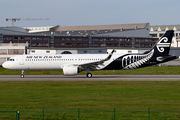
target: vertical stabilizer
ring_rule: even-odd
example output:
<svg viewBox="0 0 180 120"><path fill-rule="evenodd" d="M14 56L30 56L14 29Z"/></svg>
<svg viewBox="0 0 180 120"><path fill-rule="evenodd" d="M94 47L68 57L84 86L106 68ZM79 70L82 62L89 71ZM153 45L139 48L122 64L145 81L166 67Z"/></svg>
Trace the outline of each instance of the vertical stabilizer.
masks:
<svg viewBox="0 0 180 120"><path fill-rule="evenodd" d="M170 30L166 31L166 32L158 41L154 46L152 49L154 49L154 55L158 56L161 55L162 56L170 54L169 53L169 52L171 45L173 34L174 36L174 31L173 30Z"/></svg>

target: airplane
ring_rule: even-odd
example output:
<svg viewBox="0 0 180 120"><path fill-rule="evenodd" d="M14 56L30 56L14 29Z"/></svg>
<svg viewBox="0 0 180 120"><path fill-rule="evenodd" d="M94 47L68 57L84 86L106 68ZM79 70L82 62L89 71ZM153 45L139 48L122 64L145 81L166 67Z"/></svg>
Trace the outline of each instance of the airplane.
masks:
<svg viewBox="0 0 180 120"><path fill-rule="evenodd" d="M172 60L177 59L177 56L173 56L169 55L169 52L173 35L174 35L174 31L172 30L168 30L157 42L149 51L143 53L131 54L122 54L116 53L115 54L116 50L112 50L112 52L108 54L59 54L45 55L41 54L37 55L32 55L28 54L20 55L12 57L7 61L2 64L3 67L7 69L16 70L21 70L22 72L20 77L24 79L24 71L27 70L63 70L63 74L66 75L76 75L80 72L83 71L87 71L87 72L86 76L91 79L92 75L89 71L102 70L126 70L140 68L154 65L166 62Z"/></svg>

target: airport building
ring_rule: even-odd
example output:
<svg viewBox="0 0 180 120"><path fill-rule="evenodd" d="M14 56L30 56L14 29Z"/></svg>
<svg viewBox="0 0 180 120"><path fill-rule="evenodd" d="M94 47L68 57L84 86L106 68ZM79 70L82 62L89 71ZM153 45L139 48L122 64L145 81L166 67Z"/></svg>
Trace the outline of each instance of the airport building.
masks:
<svg viewBox="0 0 180 120"><path fill-rule="evenodd" d="M121 48L151 48L157 40L157 38L152 38L149 34L149 23L141 23L139 24L125 24L107 25L103 25L81 26L65 26L43 27L31 27L27 28L9 27L2 27L1 26L0 31L4 30L7 32L3 32L1 42L4 43L8 43L12 40L12 43L24 43L28 42L28 46L31 47L55 48L106 48L110 47Z"/></svg>

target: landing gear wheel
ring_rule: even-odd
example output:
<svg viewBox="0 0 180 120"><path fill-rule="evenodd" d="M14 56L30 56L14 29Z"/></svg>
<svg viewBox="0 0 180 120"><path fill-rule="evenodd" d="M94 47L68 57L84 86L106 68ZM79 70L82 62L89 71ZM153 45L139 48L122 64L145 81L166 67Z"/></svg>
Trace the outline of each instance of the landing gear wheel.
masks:
<svg viewBox="0 0 180 120"><path fill-rule="evenodd" d="M24 70L22 70L22 72L20 76L22 78L24 78Z"/></svg>
<svg viewBox="0 0 180 120"><path fill-rule="evenodd" d="M19 76L22 78L24 78L24 75L22 74Z"/></svg>
<svg viewBox="0 0 180 120"><path fill-rule="evenodd" d="M86 75L89 79L90 77L91 79L92 75L91 73L87 73Z"/></svg>

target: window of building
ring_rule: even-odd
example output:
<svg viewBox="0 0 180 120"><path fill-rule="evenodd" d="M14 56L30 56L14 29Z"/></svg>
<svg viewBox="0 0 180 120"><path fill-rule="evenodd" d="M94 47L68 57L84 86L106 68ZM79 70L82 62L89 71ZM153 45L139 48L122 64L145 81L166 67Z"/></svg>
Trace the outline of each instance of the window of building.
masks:
<svg viewBox="0 0 180 120"><path fill-rule="evenodd" d="M37 43L37 46L42 46L42 43Z"/></svg>
<svg viewBox="0 0 180 120"><path fill-rule="evenodd" d="M43 43L43 46L48 46L48 43Z"/></svg>
<svg viewBox="0 0 180 120"><path fill-rule="evenodd" d="M100 40L97 38L92 39L95 41L96 41Z"/></svg>
<svg viewBox="0 0 180 120"><path fill-rule="evenodd" d="M131 40L129 39L125 39L126 42L129 42Z"/></svg>
<svg viewBox="0 0 180 120"><path fill-rule="evenodd" d="M37 40L42 40L42 37L37 37Z"/></svg>
<svg viewBox="0 0 180 120"><path fill-rule="evenodd" d="M72 41L76 41L76 38L72 38Z"/></svg>
<svg viewBox="0 0 180 120"><path fill-rule="evenodd" d="M36 40L36 37L32 37L31 40Z"/></svg>
<svg viewBox="0 0 180 120"><path fill-rule="evenodd" d="M70 41L72 39L70 38L66 38L67 41Z"/></svg>
<svg viewBox="0 0 180 120"><path fill-rule="evenodd" d="M145 44L145 47L149 47L149 44Z"/></svg>
<svg viewBox="0 0 180 120"><path fill-rule="evenodd" d="M141 47L144 47L144 44L140 44Z"/></svg>
<svg viewBox="0 0 180 120"><path fill-rule="evenodd" d="M115 39L115 41L119 41L119 39Z"/></svg>
<svg viewBox="0 0 180 120"><path fill-rule="evenodd" d="M82 46L82 43L78 43L78 46Z"/></svg>
<svg viewBox="0 0 180 120"><path fill-rule="evenodd" d="M109 41L109 39L104 38L104 41Z"/></svg>
<svg viewBox="0 0 180 120"><path fill-rule="evenodd" d="M82 41L82 38L78 38L78 41Z"/></svg>
<svg viewBox="0 0 180 120"><path fill-rule="evenodd" d="M36 43L32 43L32 46L36 46Z"/></svg>
<svg viewBox="0 0 180 120"><path fill-rule="evenodd" d="M19 37L19 40L24 40L24 37Z"/></svg>
<svg viewBox="0 0 180 120"><path fill-rule="evenodd" d="M77 46L77 43L72 43L72 46Z"/></svg>
<svg viewBox="0 0 180 120"><path fill-rule="evenodd" d="M65 38L61 38L62 41L65 41Z"/></svg>
<svg viewBox="0 0 180 120"><path fill-rule="evenodd" d="M131 46L129 44L125 44L125 47Z"/></svg>
<svg viewBox="0 0 180 120"><path fill-rule="evenodd" d="M144 42L144 39L141 39L141 42Z"/></svg>
<svg viewBox="0 0 180 120"><path fill-rule="evenodd" d="M150 34L150 36L155 37L157 37L157 34Z"/></svg>
<svg viewBox="0 0 180 120"><path fill-rule="evenodd" d="M6 40L12 40L12 37L6 37Z"/></svg>
<svg viewBox="0 0 180 120"><path fill-rule="evenodd" d="M139 39L135 39L136 42L139 42Z"/></svg>
<svg viewBox="0 0 180 120"><path fill-rule="evenodd" d="M66 46L71 46L71 43L66 43Z"/></svg>
<svg viewBox="0 0 180 120"><path fill-rule="evenodd" d="M114 44L110 44L110 46L114 46Z"/></svg>
<svg viewBox="0 0 180 120"><path fill-rule="evenodd" d="M55 38L56 41L60 41L60 38Z"/></svg>
<svg viewBox="0 0 180 120"><path fill-rule="evenodd" d="M121 47L124 47L126 45L124 44L120 44Z"/></svg>
<svg viewBox="0 0 180 120"><path fill-rule="evenodd" d="M99 46L99 44L95 43L94 46Z"/></svg>
<svg viewBox="0 0 180 120"><path fill-rule="evenodd" d="M120 46L118 45L120 44L115 44L116 47Z"/></svg>
<svg viewBox="0 0 180 120"><path fill-rule="evenodd" d="M32 38L28 37L25 37L25 40L30 40Z"/></svg>
<svg viewBox="0 0 180 120"><path fill-rule="evenodd" d="M139 44L135 44L136 47L139 47Z"/></svg>
<svg viewBox="0 0 180 120"><path fill-rule="evenodd" d="M156 42L156 40L154 39L150 39L151 42Z"/></svg>
<svg viewBox="0 0 180 120"><path fill-rule="evenodd" d="M60 43L55 43L55 46L60 46Z"/></svg>
<svg viewBox="0 0 180 120"><path fill-rule="evenodd" d="M88 44L86 43L84 43L83 46L88 46Z"/></svg>
<svg viewBox="0 0 180 120"><path fill-rule="evenodd" d="M104 39L102 38L100 38L99 41L104 41Z"/></svg>
<svg viewBox="0 0 180 120"><path fill-rule="evenodd" d="M149 39L145 39L145 42L149 42Z"/></svg>
<svg viewBox="0 0 180 120"><path fill-rule="evenodd" d="M49 40L49 38L48 37L44 37L43 40Z"/></svg>
<svg viewBox="0 0 180 120"><path fill-rule="evenodd" d="M112 39L111 37L110 41L114 41L113 37Z"/></svg>
<svg viewBox="0 0 180 120"><path fill-rule="evenodd" d="M65 43L61 43L61 46L65 46Z"/></svg>
<svg viewBox="0 0 180 120"><path fill-rule="evenodd" d="M13 40L18 40L18 37L13 37Z"/></svg>
<svg viewBox="0 0 180 120"><path fill-rule="evenodd" d="M121 42L122 40L122 42L126 40L122 39L120 39Z"/></svg>
<svg viewBox="0 0 180 120"><path fill-rule="evenodd" d="M87 38L83 38L83 41L88 41L88 39Z"/></svg>
<svg viewBox="0 0 180 120"><path fill-rule="evenodd" d="M106 43L106 46L110 46L110 44L108 43Z"/></svg>

